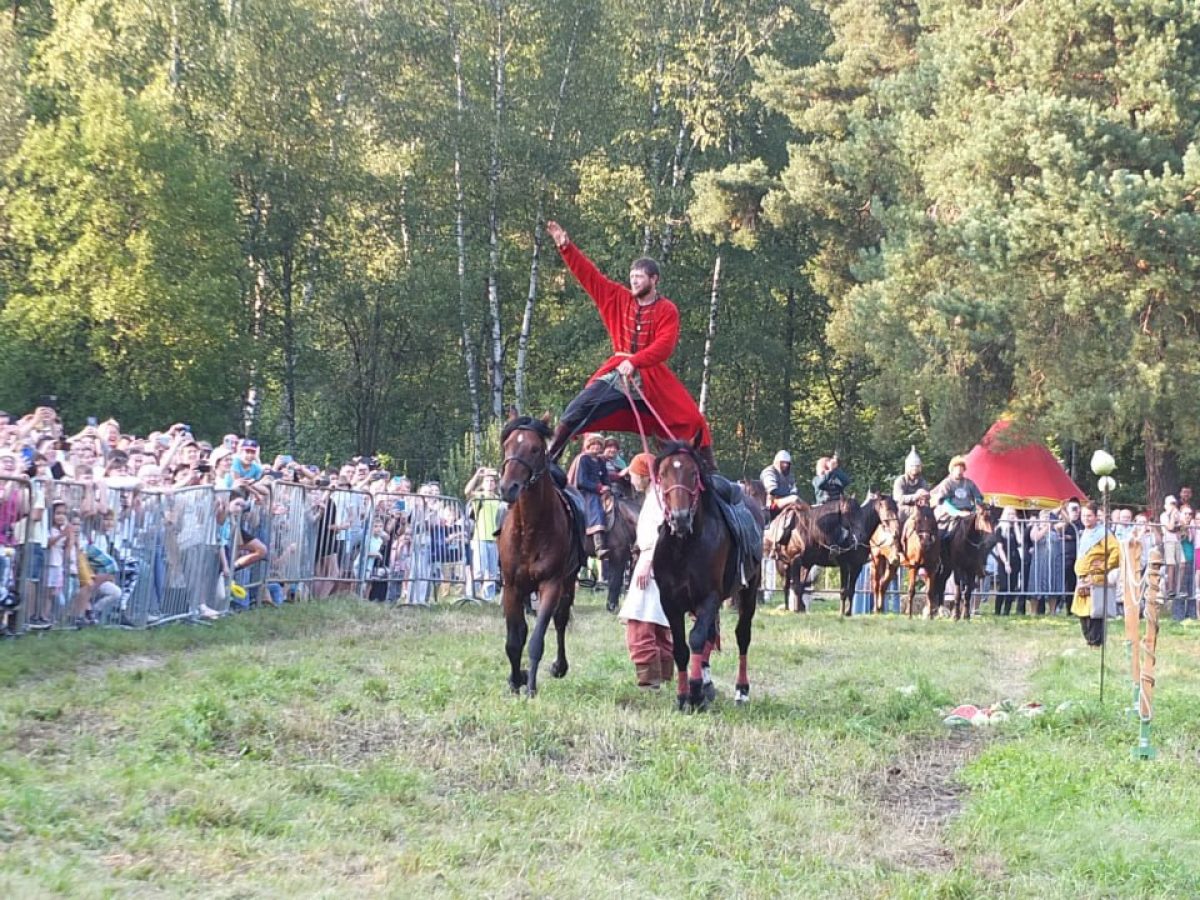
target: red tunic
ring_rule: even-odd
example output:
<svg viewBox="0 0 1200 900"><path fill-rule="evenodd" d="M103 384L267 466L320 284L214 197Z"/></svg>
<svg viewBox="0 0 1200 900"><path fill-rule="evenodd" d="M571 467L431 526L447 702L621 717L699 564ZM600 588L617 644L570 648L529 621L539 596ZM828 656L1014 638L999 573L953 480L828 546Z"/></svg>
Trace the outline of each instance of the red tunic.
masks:
<svg viewBox="0 0 1200 900"><path fill-rule="evenodd" d="M679 328L679 309L663 296L649 306L640 306L627 287L605 277L574 243L568 243L559 251L569 269L595 303L611 340L614 353L591 376L589 383L617 368L626 357L638 371L646 400L671 431L667 435L652 414L642 414L642 424L646 431L663 439L673 438L690 442L700 433L700 447L712 444L709 426L688 391L666 364L678 344ZM625 409L588 425L594 430L613 430L637 433L637 422L631 410ZM633 354L627 357L616 353Z"/></svg>

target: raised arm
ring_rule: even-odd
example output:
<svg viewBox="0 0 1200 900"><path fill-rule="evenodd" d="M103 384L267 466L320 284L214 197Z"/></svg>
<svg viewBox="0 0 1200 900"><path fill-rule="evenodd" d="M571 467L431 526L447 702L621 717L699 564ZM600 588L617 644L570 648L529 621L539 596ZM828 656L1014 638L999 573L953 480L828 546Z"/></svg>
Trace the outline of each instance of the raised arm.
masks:
<svg viewBox="0 0 1200 900"><path fill-rule="evenodd" d="M571 242L565 230L555 221L547 221L547 230L569 269L588 295L593 299L602 314L607 315L612 311L617 301L626 291L623 285L604 276L581 250Z"/></svg>

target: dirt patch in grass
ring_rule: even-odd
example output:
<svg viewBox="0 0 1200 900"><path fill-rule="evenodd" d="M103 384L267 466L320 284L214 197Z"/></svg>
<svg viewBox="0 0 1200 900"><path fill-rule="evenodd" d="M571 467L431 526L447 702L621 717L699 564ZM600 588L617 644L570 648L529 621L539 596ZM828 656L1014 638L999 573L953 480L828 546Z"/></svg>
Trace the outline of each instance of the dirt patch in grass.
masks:
<svg viewBox="0 0 1200 900"><path fill-rule="evenodd" d="M958 773L986 746L986 737L977 729L963 728L951 731L944 739L914 743L871 774L871 783L866 789L874 794L885 856L900 866L934 872L948 872L958 863L953 849L946 841L946 826L961 809L967 789L958 779Z"/></svg>
<svg viewBox="0 0 1200 900"><path fill-rule="evenodd" d="M869 772L863 790L874 800L880 828L882 855L898 866L945 874L961 863L947 839L947 826L963 807L969 789L959 780L959 773L984 750L995 734L979 728L949 728L945 735L912 741L884 764ZM984 706L1004 699L1025 700L1030 689L1030 674L1037 662L1037 655L1030 649L1008 647L990 654L991 685L995 696L976 698ZM973 857L973 865L984 877L1004 876L1003 863L997 858L984 855Z"/></svg>
<svg viewBox="0 0 1200 900"><path fill-rule="evenodd" d="M65 757L69 755L75 742L84 737L95 740L99 745L104 746L116 740L122 730L111 719L98 710L77 709L68 711L57 707L43 709L37 708L27 710L2 746L10 747L24 757L35 758Z"/></svg>
<svg viewBox="0 0 1200 900"><path fill-rule="evenodd" d="M163 656L139 655L124 655L97 662L83 665L76 669L76 674L81 678L91 681L103 680L111 672L124 673L126 674L157 669L166 664L167 658Z"/></svg>

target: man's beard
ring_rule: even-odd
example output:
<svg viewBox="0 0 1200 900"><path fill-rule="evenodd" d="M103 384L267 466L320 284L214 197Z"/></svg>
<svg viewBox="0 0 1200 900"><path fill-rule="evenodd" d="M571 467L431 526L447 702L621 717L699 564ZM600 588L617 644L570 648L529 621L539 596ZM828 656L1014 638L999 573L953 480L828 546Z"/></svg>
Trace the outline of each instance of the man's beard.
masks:
<svg viewBox="0 0 1200 900"><path fill-rule="evenodd" d="M653 290L653 285L648 285L633 294L637 300L645 299Z"/></svg>

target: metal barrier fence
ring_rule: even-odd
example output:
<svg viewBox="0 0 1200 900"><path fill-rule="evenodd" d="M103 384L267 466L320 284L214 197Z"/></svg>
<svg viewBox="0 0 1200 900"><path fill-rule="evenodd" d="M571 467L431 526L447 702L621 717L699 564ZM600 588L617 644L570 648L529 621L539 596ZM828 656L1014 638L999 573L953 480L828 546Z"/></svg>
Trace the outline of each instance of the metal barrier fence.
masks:
<svg viewBox="0 0 1200 900"><path fill-rule="evenodd" d="M1060 613L1069 610L1077 579L1074 569L1082 527L1063 522L1027 519L1001 523L997 528L997 546L987 558L985 577L975 590L975 612L988 606L995 615ZM1121 542L1132 536L1141 541L1143 570L1153 545L1163 550L1162 591L1174 619L1196 618L1200 609L1200 576L1195 549L1200 543L1200 525L1185 524L1174 534L1155 522L1117 522L1110 527L1111 536ZM902 596L907 597L909 572L902 568L886 590L885 607L886 612L900 612ZM856 582L852 614L870 614L874 606L867 566ZM764 560L764 591L782 591L782 579L777 579L772 560ZM920 584L915 598L919 609L923 608L924 584ZM953 597L953 581L947 586L947 598ZM1115 602L1124 602L1118 594Z"/></svg>
<svg viewBox="0 0 1200 900"><path fill-rule="evenodd" d="M489 599L495 592L496 567L487 568L489 535L472 542L473 520L462 500L438 495L381 493L273 482L266 497L247 499L213 487L112 489L88 480L78 482L0 478L0 624L12 632L91 625L142 628L172 621L214 618L238 608L351 592L380 602L421 604L454 596L468 600ZM477 596L480 575L492 576L491 590Z"/></svg>

